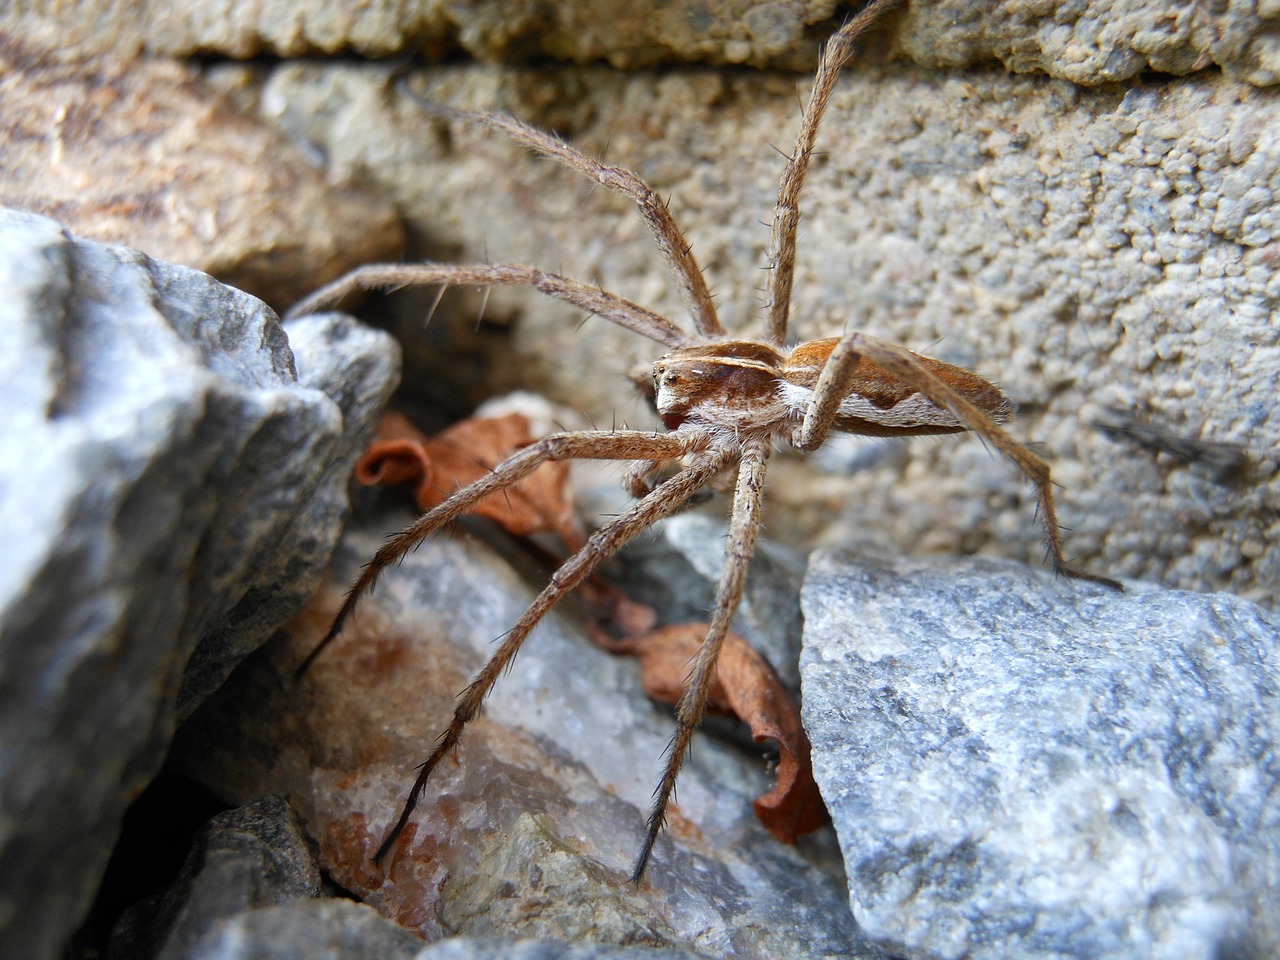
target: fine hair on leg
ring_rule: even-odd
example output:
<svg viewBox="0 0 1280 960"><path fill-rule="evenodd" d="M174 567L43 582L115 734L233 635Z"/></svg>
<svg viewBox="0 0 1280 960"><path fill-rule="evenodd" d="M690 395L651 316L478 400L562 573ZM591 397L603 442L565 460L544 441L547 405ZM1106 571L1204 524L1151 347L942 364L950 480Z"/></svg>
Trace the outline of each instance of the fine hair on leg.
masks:
<svg viewBox="0 0 1280 960"><path fill-rule="evenodd" d="M343 604L328 631L296 670L296 675L301 678L321 653L341 632L347 619L365 594L372 589L381 574L433 532L453 522L479 501L514 484L547 462L583 459L670 461L704 445L705 439L694 432L665 434L637 431L598 432L583 431L551 435L521 450L496 466L489 475L460 490L399 533L389 538L366 566L347 594Z"/></svg>
<svg viewBox="0 0 1280 960"><path fill-rule="evenodd" d="M744 443L739 462L723 573L715 596L712 619L705 639L696 657L677 707L677 730L667 752L666 768L655 794L644 841L631 877L635 884L642 878L657 837L664 825L668 806L694 732L704 715L720 651L742 597L748 568L754 555L759 531L765 473L771 448L768 439L752 439Z"/></svg>
<svg viewBox="0 0 1280 960"><path fill-rule="evenodd" d="M583 547L556 570L550 581L504 638L497 650L460 696L452 721L438 740L433 752L422 765L398 819L374 856L374 861L380 863L404 830L432 772L442 758L455 747L465 727L476 715L494 683L515 657L524 641L549 610L567 593L584 580L601 563L636 535L677 510L725 467L731 454L718 450L695 455L694 461L592 534Z"/></svg>

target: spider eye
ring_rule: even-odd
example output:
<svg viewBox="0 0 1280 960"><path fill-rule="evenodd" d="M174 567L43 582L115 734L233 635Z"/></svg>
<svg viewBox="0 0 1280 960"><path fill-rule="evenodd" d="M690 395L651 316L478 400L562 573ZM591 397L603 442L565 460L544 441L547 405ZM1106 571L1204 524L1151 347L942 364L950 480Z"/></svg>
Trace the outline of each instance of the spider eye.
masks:
<svg viewBox="0 0 1280 960"><path fill-rule="evenodd" d="M676 373L664 365L659 365L654 367L654 380L656 385L660 387L664 386L670 387L676 384L679 378Z"/></svg>

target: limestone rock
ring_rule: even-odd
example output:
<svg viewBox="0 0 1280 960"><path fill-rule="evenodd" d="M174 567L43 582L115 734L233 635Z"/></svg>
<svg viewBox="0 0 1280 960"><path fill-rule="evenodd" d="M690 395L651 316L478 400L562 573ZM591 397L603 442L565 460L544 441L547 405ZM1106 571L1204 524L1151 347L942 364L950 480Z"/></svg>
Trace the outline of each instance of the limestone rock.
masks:
<svg viewBox="0 0 1280 960"><path fill-rule="evenodd" d="M316 661L300 684L293 672L328 624L346 587L400 517L383 515L352 524L331 568L329 584L281 638L254 655L184 729L177 755L182 766L226 799L279 792L295 806L318 845L321 865L343 888L432 941L447 935L684 947L706 956L772 957L878 956L863 945L845 903L844 884L826 833L805 838L794 848L777 843L754 818L750 801L768 785L761 758L699 736L681 779L677 803L643 884L633 887L628 878L673 722L640 693L637 665L591 647L569 615L552 615L534 634L462 739L456 763L446 761L436 770L405 834L380 867L370 860L400 809L417 767L453 710L456 695L533 595L500 557L468 535L431 538L387 573L354 616L342 638Z"/></svg>
<svg viewBox="0 0 1280 960"><path fill-rule="evenodd" d="M195 955L191 947L217 923L245 912L277 904L317 897L320 892L320 875L295 815L280 798L262 797L213 818L200 832L178 878L169 889L130 908L112 933L110 960L180 960Z"/></svg>
<svg viewBox="0 0 1280 960"><path fill-rule="evenodd" d="M1256 606L1226 594L1204 596L1137 586L1123 594L997 561L874 562L834 549L813 558L803 594L806 624L803 672L806 726L813 740L815 772L840 834L854 914L868 935L891 951L927 958L1090 958L1270 956L1280 940L1280 773L1274 761L1280 736L1280 628Z"/></svg>
<svg viewBox="0 0 1280 960"><path fill-rule="evenodd" d="M388 339L337 316L311 318L296 329L306 348L298 371L284 330L266 305L199 272L152 260L134 251L76 240L54 221L4 210L0 217L0 388L5 412L0 439L0 707L0 939L13 954L40 960L56 956L90 902L126 806L160 766L174 728L180 688L188 710L312 591L345 514L347 474L396 378L397 353ZM329 395L339 376L354 379ZM185 672L199 644L198 662Z"/></svg>

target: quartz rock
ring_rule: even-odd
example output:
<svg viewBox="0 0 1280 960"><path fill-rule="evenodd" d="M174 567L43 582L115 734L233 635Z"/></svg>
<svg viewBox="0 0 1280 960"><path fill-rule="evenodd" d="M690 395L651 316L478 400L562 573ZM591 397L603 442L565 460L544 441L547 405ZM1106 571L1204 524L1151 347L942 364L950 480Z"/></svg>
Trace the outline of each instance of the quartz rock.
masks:
<svg viewBox="0 0 1280 960"><path fill-rule="evenodd" d="M834 817L848 873L851 906L864 931L887 949L923 958L1090 958L1270 956L1280 938L1280 771L1275 760L1280 733L1280 630L1268 614L1230 594L1203 596L1136 585L1122 593L995 560L874 562L834 549L813 557L805 587L804 712L818 781Z"/></svg>

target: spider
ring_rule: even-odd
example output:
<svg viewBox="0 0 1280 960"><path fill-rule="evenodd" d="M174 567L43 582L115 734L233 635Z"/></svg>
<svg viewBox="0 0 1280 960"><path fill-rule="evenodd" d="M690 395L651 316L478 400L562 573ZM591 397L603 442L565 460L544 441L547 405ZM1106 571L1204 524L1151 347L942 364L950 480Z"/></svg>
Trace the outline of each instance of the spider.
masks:
<svg viewBox="0 0 1280 960"><path fill-rule="evenodd" d="M796 143L781 178L771 234L765 303L767 332L763 340L734 339L722 327L700 267L664 201L635 173L591 159L558 139L515 119L424 104L433 113L490 127L635 202L681 291L696 332L690 336L670 320L612 293L525 265L366 265L312 294L289 312L297 316L339 301L354 290L415 285L526 285L600 316L669 348L652 366L654 401L667 431L589 430L553 434L522 449L385 542L350 589L329 630L298 670L299 674L338 636L356 605L387 567L481 499L512 485L547 461L602 459L632 462L623 482L636 502L594 532L580 550L563 563L459 698L453 717L418 773L398 819L373 858L379 864L402 834L436 765L450 752L532 630L556 603L637 534L673 513L722 476L732 477L733 494L725 569L716 591L711 620L675 713L677 723L631 880L640 882L660 831L694 731L704 714L718 655L740 600L758 536L766 468L775 443L787 443L807 452L819 449L832 431L875 436L906 436L971 431L1014 463L1035 487L1049 560L1060 574L1119 588L1115 581L1071 568L1063 558L1048 464L1001 428L1012 416L1012 403L996 386L974 373L858 332L786 346L799 214L799 203L820 122L842 66L858 37L898 0L874 0L830 38L824 49Z"/></svg>

